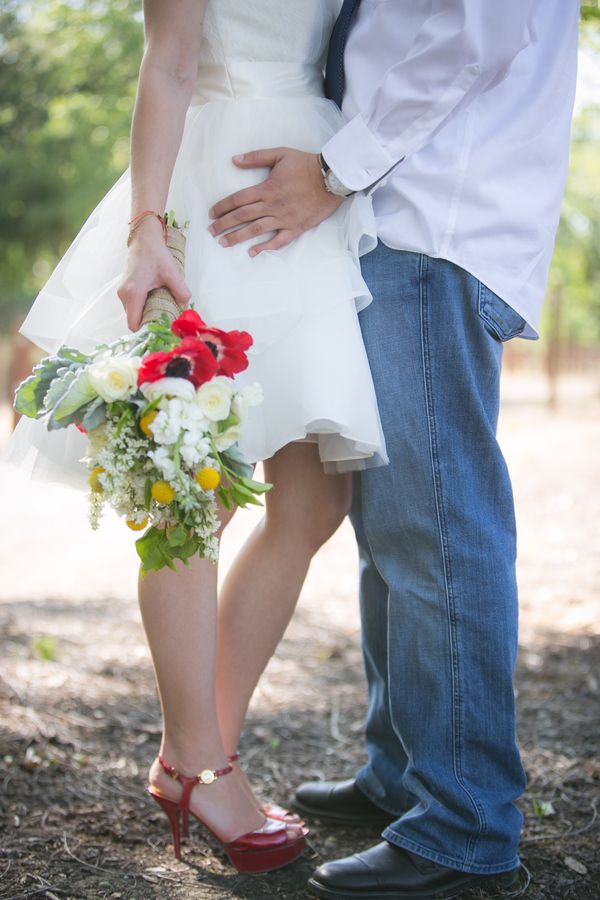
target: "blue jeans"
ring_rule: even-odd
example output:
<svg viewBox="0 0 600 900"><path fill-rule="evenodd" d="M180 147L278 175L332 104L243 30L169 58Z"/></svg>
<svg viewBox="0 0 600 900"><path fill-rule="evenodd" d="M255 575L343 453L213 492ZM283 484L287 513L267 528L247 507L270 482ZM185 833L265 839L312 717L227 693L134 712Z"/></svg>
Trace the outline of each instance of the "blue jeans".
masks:
<svg viewBox="0 0 600 900"><path fill-rule="evenodd" d="M507 468L496 439L502 342L523 330L524 320L473 276L450 262L380 245L362 260L363 273L375 300L360 316L380 409L391 464L356 475L352 519L359 546L363 649L370 696L366 732L368 762L357 775L357 784L370 799L399 817L382 834L388 841L443 865L472 873L499 873L516 867L522 817L513 802L524 790L525 779L516 742L513 677L517 646L516 536L512 492Z"/></svg>

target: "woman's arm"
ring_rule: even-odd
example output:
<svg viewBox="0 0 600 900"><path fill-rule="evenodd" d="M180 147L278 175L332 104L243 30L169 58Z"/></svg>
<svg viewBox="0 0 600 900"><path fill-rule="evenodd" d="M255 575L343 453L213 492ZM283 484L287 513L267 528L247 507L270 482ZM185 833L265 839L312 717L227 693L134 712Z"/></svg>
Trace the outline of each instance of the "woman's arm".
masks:
<svg viewBox="0 0 600 900"><path fill-rule="evenodd" d="M144 210L164 212L172 173L182 136L185 118L196 80L202 32L202 22L207 0L144 0L145 49L141 65L131 135L132 218ZM148 217L141 222L131 243L126 273L118 293L126 309L128 326L132 331L139 327L146 296L153 289L166 284L180 304L185 305L191 295L164 243L162 228L157 218Z"/></svg>

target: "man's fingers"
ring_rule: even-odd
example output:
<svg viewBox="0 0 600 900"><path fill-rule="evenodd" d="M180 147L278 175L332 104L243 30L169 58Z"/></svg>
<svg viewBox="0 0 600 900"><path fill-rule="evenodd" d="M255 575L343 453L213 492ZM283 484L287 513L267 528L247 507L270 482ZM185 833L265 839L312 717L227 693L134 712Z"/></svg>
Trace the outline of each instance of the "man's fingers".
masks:
<svg viewBox="0 0 600 900"><path fill-rule="evenodd" d="M264 207L263 202L250 204L236 209L220 218L210 226L209 231L213 236L217 236L228 230L247 223L257 220L263 215Z"/></svg>
<svg viewBox="0 0 600 900"><path fill-rule="evenodd" d="M262 252L279 250L290 244L298 235L294 232L288 229L282 229L272 238L265 242L254 245L249 251L249 255L254 258Z"/></svg>
<svg viewBox="0 0 600 900"><path fill-rule="evenodd" d="M233 161L239 168L252 168L267 167L272 168L280 158L282 153L282 148L271 148L253 151L242 154L233 157Z"/></svg>
<svg viewBox="0 0 600 900"><path fill-rule="evenodd" d="M254 221L247 225L235 231L230 232L219 239L219 243L224 247L231 247L266 233L274 231L277 227L276 221L271 217L265 217Z"/></svg>
<svg viewBox="0 0 600 900"><path fill-rule="evenodd" d="M218 219L228 213L235 209L258 202L262 199L262 194L261 187L264 182L255 186L243 189L232 194L221 200L209 210L209 217L212 219Z"/></svg>

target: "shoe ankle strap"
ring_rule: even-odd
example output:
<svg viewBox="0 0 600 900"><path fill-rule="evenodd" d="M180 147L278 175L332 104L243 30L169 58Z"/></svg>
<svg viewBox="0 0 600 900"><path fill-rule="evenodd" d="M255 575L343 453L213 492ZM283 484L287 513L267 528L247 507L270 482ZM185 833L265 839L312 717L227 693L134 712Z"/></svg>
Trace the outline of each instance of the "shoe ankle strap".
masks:
<svg viewBox="0 0 600 900"><path fill-rule="evenodd" d="M237 750L235 753L228 756L228 761L231 763L237 762L240 758L240 754Z"/></svg>
<svg viewBox="0 0 600 900"><path fill-rule="evenodd" d="M159 754L158 759L161 766L168 775L173 778L182 782L191 780L199 784L207 785L213 783L216 779L232 772L234 767L230 764L220 770L207 769L203 770L199 773L191 776L185 775L177 770L172 766Z"/></svg>
<svg viewBox="0 0 600 900"><path fill-rule="evenodd" d="M159 763L163 769L168 775L182 784L183 790L179 804L181 809L185 809L189 808L189 802L192 791L196 784L203 785L207 785L211 784L218 778L227 775L233 771L233 766L230 764L223 768L218 770L206 769L195 775L185 775L177 770L172 766L159 754L158 759Z"/></svg>

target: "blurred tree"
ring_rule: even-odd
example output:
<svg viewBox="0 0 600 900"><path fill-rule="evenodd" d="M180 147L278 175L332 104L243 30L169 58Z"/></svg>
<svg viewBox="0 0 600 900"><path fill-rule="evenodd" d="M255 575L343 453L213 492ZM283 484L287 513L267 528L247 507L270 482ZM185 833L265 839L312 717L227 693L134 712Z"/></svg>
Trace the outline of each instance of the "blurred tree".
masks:
<svg viewBox="0 0 600 900"><path fill-rule="evenodd" d="M2 212L0 219L0 326L5 326L20 308L25 308L100 197L127 165L129 128L143 40L139 1L133 0L90 0L86 2L51 0L24 2L4 0L0 15L0 181L2 185Z"/></svg>
<svg viewBox="0 0 600 900"><path fill-rule="evenodd" d="M587 346L600 343L600 191L600 156L597 151L600 140L600 106L590 106L579 114L573 122L569 172L548 286L549 302L545 305L542 323L542 333L559 344L572 343ZM562 298L562 311L557 308L557 296ZM555 333L560 326L560 334Z"/></svg>
<svg viewBox="0 0 600 900"><path fill-rule="evenodd" d="M593 0L593 2L584 2L581 6L581 17L584 22L594 22L600 25L600 4L597 0Z"/></svg>

